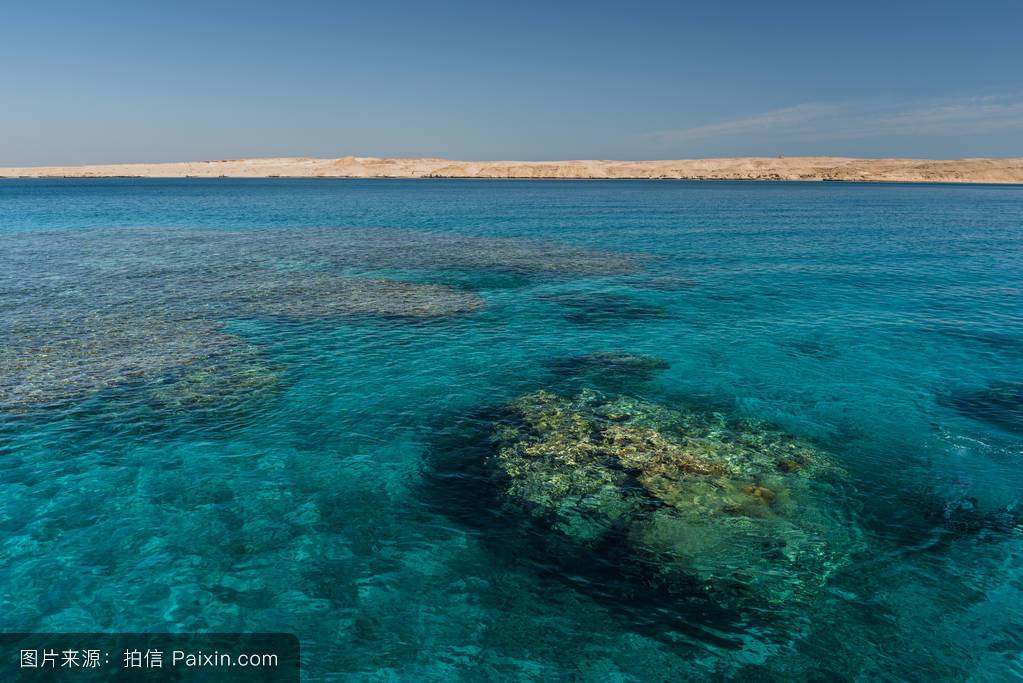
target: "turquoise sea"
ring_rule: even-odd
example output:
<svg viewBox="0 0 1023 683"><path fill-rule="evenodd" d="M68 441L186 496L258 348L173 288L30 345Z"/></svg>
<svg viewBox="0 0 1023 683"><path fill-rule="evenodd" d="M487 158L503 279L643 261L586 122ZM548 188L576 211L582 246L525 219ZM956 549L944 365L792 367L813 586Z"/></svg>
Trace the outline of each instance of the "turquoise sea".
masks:
<svg viewBox="0 0 1023 683"><path fill-rule="evenodd" d="M583 181L110 179L0 181L0 631L290 631L300 636L307 680L427 681L482 680L678 681L691 679L1001 681L1023 676L1023 187L804 183ZM716 420L701 445L749 429L749 435L782 432L829 458L827 486L790 461L734 491L736 506L710 507L704 535L689 531L669 542L685 548L687 584L620 517L606 535L604 498L515 500L508 487L508 403L541 390L587 405L631 406L636 416L665 408ZM728 489L727 476L686 474L708 486L700 506ZM647 496L638 515L652 519L678 504ZM635 425L604 406L607 435ZM655 486L618 460L634 491Z"/></svg>

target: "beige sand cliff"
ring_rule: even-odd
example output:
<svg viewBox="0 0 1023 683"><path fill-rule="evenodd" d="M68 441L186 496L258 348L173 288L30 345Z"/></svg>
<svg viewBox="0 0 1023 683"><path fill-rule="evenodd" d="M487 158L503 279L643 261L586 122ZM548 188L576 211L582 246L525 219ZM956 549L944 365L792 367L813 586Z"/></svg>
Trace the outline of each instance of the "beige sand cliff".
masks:
<svg viewBox="0 0 1023 683"><path fill-rule="evenodd" d="M249 177L465 178L647 179L728 179L986 183L1023 184L1023 158L998 159L978 158L951 160L890 159L864 159L833 157L758 157L652 161L583 160L538 162L512 161L459 161L431 158L382 158L346 156L334 159L296 157L162 163L121 164L60 167L0 168L0 177Z"/></svg>

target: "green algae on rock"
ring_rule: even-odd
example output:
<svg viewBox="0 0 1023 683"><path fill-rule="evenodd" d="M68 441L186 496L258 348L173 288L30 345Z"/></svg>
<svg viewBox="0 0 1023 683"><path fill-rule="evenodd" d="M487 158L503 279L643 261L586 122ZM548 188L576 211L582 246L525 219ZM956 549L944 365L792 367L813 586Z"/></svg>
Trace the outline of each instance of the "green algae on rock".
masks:
<svg viewBox="0 0 1023 683"><path fill-rule="evenodd" d="M823 586L829 575L847 563L858 542L858 532L839 503L842 472L824 453L805 442L754 422L730 420L721 415L677 410L629 398L609 398L589 390L568 398L540 390L510 403L493 436L496 452L492 459L507 504L571 542L600 554L605 561L612 555L622 571L671 592L704 592L724 601L751 599L775 603L808 598Z"/></svg>

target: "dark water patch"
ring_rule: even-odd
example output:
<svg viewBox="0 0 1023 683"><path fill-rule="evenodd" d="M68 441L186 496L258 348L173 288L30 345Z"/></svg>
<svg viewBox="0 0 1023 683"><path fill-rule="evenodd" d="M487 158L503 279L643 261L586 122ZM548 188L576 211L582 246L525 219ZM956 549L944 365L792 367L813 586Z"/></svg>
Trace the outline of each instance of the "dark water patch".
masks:
<svg viewBox="0 0 1023 683"><path fill-rule="evenodd" d="M922 328L923 333L941 335L950 339L978 345L996 353L1016 357L1023 356L1023 335L988 329L978 325L965 326L957 325L930 325Z"/></svg>
<svg viewBox="0 0 1023 683"><path fill-rule="evenodd" d="M941 396L939 402L953 409L968 418L987 423L1016 434L1023 434L1023 382L998 382L979 389L965 389L955 390Z"/></svg>
<svg viewBox="0 0 1023 683"><path fill-rule="evenodd" d="M599 351L591 353L556 359L550 362L549 366L555 374L564 375L586 374L593 371L637 376L644 379L650 379L656 371L670 368L670 363L657 357L622 351Z"/></svg>
<svg viewBox="0 0 1023 683"><path fill-rule="evenodd" d="M553 359L547 363L547 367L552 375L555 385L578 389L589 386L620 393L631 393L651 381L659 372L670 368L670 363L657 357L621 351L598 351L582 355L561 357Z"/></svg>
<svg viewBox="0 0 1023 683"><path fill-rule="evenodd" d="M482 290L512 290L524 288L532 284L533 280L530 276L513 273L490 272L484 271L470 271L458 273L438 273L434 275L434 280L458 289L476 292Z"/></svg>
<svg viewBox="0 0 1023 683"><path fill-rule="evenodd" d="M581 326L619 325L648 320L667 319L669 315L666 308L658 304L648 302L620 293L580 292L542 295L541 300L555 304L565 310L564 319Z"/></svg>
<svg viewBox="0 0 1023 683"><path fill-rule="evenodd" d="M499 291L520 289L550 278L542 274L508 271L497 269L466 269L437 267L433 269L411 269L407 268L397 269L388 268L371 270L362 268L343 271L345 274L368 278L389 279L417 283L445 285L451 288L475 293L488 290Z"/></svg>
<svg viewBox="0 0 1023 683"><path fill-rule="evenodd" d="M627 285L639 289L673 293L686 291L700 286L700 282L693 279L668 275L660 275L662 276L634 277L625 281Z"/></svg>
<svg viewBox="0 0 1023 683"><path fill-rule="evenodd" d="M728 304L739 303L746 304L752 301L754 297L750 292L738 292L712 291L705 294L707 299L717 302Z"/></svg>
<svg viewBox="0 0 1023 683"><path fill-rule="evenodd" d="M806 338L788 340L782 343L788 355L817 359L815 360L828 360L838 356L838 349L834 343L819 337L804 337Z"/></svg>
<svg viewBox="0 0 1023 683"><path fill-rule="evenodd" d="M931 495L910 501L922 510L924 520L957 536L985 535L994 540L1007 538L1008 534L1023 525L1023 508L1019 504L1003 506L993 509L983 503L978 496L967 494L950 497Z"/></svg>
<svg viewBox="0 0 1023 683"><path fill-rule="evenodd" d="M879 544L885 545L895 552L926 549L929 553L939 554L948 552L957 542L982 542L999 543L1010 541L1023 518L1018 496L1006 496L970 482L950 471L934 470L924 463L926 452L909 454L902 466L858 478L861 487L858 496L862 502L861 523ZM908 465L915 460L916 466Z"/></svg>

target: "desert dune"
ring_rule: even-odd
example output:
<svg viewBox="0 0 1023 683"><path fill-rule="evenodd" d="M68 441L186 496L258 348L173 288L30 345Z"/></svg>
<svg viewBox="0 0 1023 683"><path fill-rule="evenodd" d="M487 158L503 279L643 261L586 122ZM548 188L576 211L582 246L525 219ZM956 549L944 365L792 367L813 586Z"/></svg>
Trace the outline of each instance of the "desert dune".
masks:
<svg viewBox="0 0 1023 683"><path fill-rule="evenodd" d="M99 165L0 168L0 177L52 178L153 177L177 178L192 177L265 178L269 177L334 178L449 178L528 179L709 179L977 183L1023 184L1023 158L974 158L951 160L894 159L866 159L835 157L752 157L643 161L586 160L552 161L459 161L436 158L383 158L346 156L338 158L286 157L158 163L134 163Z"/></svg>

